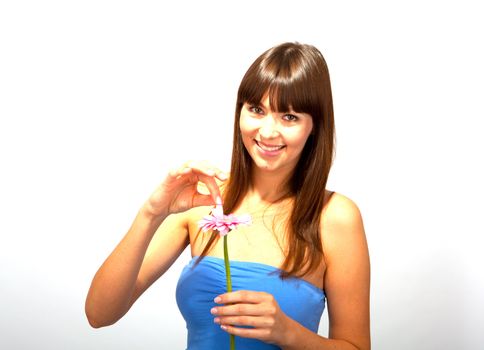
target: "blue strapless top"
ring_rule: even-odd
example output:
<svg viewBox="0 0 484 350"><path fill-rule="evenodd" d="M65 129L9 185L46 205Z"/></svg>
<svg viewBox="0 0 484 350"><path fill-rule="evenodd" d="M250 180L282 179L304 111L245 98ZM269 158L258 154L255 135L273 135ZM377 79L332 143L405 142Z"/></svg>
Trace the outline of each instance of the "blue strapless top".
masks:
<svg viewBox="0 0 484 350"><path fill-rule="evenodd" d="M195 262L199 257L194 257L184 268L179 279L176 290L176 298L178 306L186 322L188 331L187 342L187 350L208 350L229 349L229 335L213 322L214 317L210 312L211 308L217 305L213 300L217 296L226 292L226 282L224 260L220 258L207 256L195 267ZM262 291L272 294L285 314L317 334L320 320L325 306L325 295L323 291L312 284L300 278L291 277L283 280L278 276L281 270L273 266L252 262L230 261L230 265L233 291L242 290ZM272 350L281 348L255 339L244 338L235 336L236 350Z"/></svg>

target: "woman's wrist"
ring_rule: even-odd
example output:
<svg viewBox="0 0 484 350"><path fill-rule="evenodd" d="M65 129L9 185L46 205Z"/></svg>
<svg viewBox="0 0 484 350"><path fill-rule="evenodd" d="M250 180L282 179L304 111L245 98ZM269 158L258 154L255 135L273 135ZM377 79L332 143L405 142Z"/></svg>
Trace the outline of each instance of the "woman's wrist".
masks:
<svg viewBox="0 0 484 350"><path fill-rule="evenodd" d="M296 333L298 330L299 323L295 321L289 317L287 317L286 320L285 324L286 331L284 332L280 342L278 345L283 349L288 349L293 347L297 341L296 337L297 339Z"/></svg>
<svg viewBox="0 0 484 350"><path fill-rule="evenodd" d="M159 226L161 223L169 214L167 210L156 210L158 211L153 210L152 206L147 202L140 208L138 215L139 215L151 225L154 225Z"/></svg>
<svg viewBox="0 0 484 350"><path fill-rule="evenodd" d="M151 198L146 200L140 210L146 216L151 218L156 219L161 216L162 217L166 217L170 214L169 211L169 206L166 206L166 208L161 207L163 206L153 204Z"/></svg>

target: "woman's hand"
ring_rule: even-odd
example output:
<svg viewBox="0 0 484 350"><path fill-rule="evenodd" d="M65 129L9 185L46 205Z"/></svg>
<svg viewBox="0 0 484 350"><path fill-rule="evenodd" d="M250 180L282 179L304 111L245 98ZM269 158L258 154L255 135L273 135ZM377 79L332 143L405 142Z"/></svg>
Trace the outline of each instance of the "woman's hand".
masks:
<svg viewBox="0 0 484 350"><path fill-rule="evenodd" d="M214 178L224 181L228 178L220 169L212 166L205 162L188 162L178 169L170 171L168 175L165 179L156 189L151 195L145 204L145 208L151 214L155 216L165 216L176 213L185 211L196 206L212 205L216 203L217 197L221 197L219 188ZM202 194L197 189L199 182L204 183L210 194Z"/></svg>
<svg viewBox="0 0 484 350"><path fill-rule="evenodd" d="M242 337L258 339L267 343L271 343L277 345L284 344L290 332L290 325L293 320L288 317L280 308L273 295L265 292L260 292L241 290L220 295L214 300L217 303L226 305L212 308L211 312L215 317L214 322L221 325L221 328L231 334ZM249 326L253 328L242 328L236 326Z"/></svg>

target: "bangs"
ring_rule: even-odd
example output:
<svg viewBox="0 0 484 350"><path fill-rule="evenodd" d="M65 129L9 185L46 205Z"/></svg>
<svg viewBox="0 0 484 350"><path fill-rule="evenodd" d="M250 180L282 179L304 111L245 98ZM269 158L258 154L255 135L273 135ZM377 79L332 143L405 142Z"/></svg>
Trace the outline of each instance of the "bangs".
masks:
<svg viewBox="0 0 484 350"><path fill-rule="evenodd" d="M314 117L320 114L321 106L322 87L320 83L321 79L321 74L315 65L309 64L307 57L297 50L295 50L279 55L275 52L268 52L264 55L251 66L244 77L239 88L238 95L238 100L239 104L247 103L259 105L268 93L270 106L273 111L282 113L291 111L309 114Z"/></svg>

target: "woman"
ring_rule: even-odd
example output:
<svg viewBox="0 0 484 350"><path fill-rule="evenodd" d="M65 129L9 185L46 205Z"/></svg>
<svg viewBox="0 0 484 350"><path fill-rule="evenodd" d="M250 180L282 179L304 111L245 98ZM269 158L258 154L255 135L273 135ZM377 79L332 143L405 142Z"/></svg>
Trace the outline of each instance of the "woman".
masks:
<svg viewBox="0 0 484 350"><path fill-rule="evenodd" d="M191 162L171 172L143 205L128 232L95 275L86 300L86 314L92 327L108 326L119 320L146 289L163 274L189 244L193 258L183 271L177 287L177 301L188 327L188 349L218 349L228 347L228 334L236 335L236 349L370 349L369 306L370 263L361 215L355 203L343 195L326 190L326 184L333 158L334 126L332 99L329 75L323 55L313 46L296 43L284 43L265 52L250 66L239 87L235 114L233 150L230 177L209 163ZM229 233L231 266L234 291L226 294L222 242L215 231L211 235L201 233L197 222L211 211L218 198L223 198L224 213L250 213L253 224ZM329 319L329 338L319 336L316 331L327 299ZM204 185L209 194L200 193L200 184Z"/></svg>

